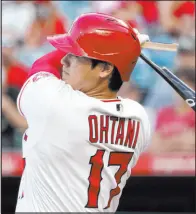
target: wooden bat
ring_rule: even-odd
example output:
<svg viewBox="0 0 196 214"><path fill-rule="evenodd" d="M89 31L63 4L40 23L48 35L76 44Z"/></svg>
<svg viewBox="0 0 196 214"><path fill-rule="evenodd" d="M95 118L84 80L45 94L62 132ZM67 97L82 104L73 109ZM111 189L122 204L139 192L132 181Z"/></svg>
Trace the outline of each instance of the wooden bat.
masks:
<svg viewBox="0 0 196 214"><path fill-rule="evenodd" d="M165 43L149 42L145 42L142 46L142 48L152 49L156 50L169 51L177 51L178 47L178 44L174 43L170 44Z"/></svg>
<svg viewBox="0 0 196 214"><path fill-rule="evenodd" d="M196 111L196 104L195 106L196 100L195 101L196 96L195 91L193 90L189 87L181 80L174 74L168 69L164 67L162 68L161 68L145 56L144 56L141 52L140 57L161 76L165 79L172 88L179 94L194 111Z"/></svg>

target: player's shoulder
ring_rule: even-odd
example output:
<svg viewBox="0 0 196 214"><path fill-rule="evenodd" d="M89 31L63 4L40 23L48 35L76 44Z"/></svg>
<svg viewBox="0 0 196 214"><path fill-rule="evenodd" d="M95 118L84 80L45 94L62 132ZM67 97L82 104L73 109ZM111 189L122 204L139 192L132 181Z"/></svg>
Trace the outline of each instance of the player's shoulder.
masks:
<svg viewBox="0 0 196 214"><path fill-rule="evenodd" d="M43 71L38 72L40 73L36 73L28 77L28 78L23 85L21 90L22 90L28 86L31 85L37 85L39 83L40 85L40 81L43 85L43 83L48 82L49 79L53 79L54 77L54 75L50 73Z"/></svg>
<svg viewBox="0 0 196 214"><path fill-rule="evenodd" d="M128 98L121 98L120 96L120 99L123 105L123 108L125 108L124 110L128 112L130 112L131 115L135 115L137 117L147 117L147 113L144 107L139 103L138 102Z"/></svg>
<svg viewBox="0 0 196 214"><path fill-rule="evenodd" d="M53 74L48 72L42 71L39 72L34 74L30 76L24 84L21 90L22 91L27 88L34 91L40 91L40 93L44 92L45 90L48 94L51 91L56 91L60 89L65 87L65 84L66 86L66 88L70 88L71 89L68 84L66 84L60 79L59 79Z"/></svg>
<svg viewBox="0 0 196 214"><path fill-rule="evenodd" d="M21 107L22 106L26 106L28 103L28 108L34 103L41 103L48 106L55 98L61 96L62 98L62 93L67 95L65 96L67 97L71 95L69 94L72 94L73 89L67 84L61 80L56 77L55 75L48 72L43 71L39 71L41 72L34 74L27 79L27 80L22 87L19 93L17 100L17 105L20 112L22 112Z"/></svg>
<svg viewBox="0 0 196 214"><path fill-rule="evenodd" d="M58 78L56 78L54 74L48 72L42 71L39 72L34 74L30 76L28 80L26 81L29 81L34 84L38 84L42 83L40 84L45 84L52 80L58 80Z"/></svg>
<svg viewBox="0 0 196 214"><path fill-rule="evenodd" d="M128 106L137 107L141 109L144 109L142 105L138 102L129 98L125 98L119 97L120 100L124 102L126 102L126 103Z"/></svg>

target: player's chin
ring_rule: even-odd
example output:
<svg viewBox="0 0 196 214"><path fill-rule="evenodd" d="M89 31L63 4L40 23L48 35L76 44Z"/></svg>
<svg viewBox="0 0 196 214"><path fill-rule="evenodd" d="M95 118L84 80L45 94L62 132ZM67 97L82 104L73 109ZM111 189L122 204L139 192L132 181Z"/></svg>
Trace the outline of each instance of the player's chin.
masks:
<svg viewBox="0 0 196 214"><path fill-rule="evenodd" d="M62 75L62 80L67 83L69 80L69 75L63 72Z"/></svg>
<svg viewBox="0 0 196 214"><path fill-rule="evenodd" d="M63 76L62 79L66 84L69 84L69 82L68 78L67 78Z"/></svg>
<svg viewBox="0 0 196 214"><path fill-rule="evenodd" d="M62 79L66 84L70 85L75 91L77 88L78 87L75 87L74 83L68 78L64 78Z"/></svg>

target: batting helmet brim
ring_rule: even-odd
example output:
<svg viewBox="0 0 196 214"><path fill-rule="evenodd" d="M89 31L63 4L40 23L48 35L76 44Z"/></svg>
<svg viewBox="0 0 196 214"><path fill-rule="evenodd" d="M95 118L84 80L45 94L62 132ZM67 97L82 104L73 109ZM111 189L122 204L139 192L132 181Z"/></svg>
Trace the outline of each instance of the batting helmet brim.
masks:
<svg viewBox="0 0 196 214"><path fill-rule="evenodd" d="M59 35L51 36L47 37L48 42L57 49L62 51L66 53L70 53L77 56L87 56L87 55L83 50L78 44L78 43L73 40L68 34L61 34L63 35Z"/></svg>

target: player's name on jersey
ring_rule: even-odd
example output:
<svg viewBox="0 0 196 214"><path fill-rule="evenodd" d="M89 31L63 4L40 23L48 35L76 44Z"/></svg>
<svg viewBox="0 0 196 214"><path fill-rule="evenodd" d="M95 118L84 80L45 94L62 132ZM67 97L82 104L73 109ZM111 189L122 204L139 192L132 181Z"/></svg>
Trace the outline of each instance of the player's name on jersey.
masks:
<svg viewBox="0 0 196 214"><path fill-rule="evenodd" d="M91 115L88 117L89 127L89 141L92 143L98 143L103 144L101 143L107 144L120 145L125 147L134 149L136 145L140 127L140 122L136 120L121 118L116 117L112 116L104 115L96 116L98 115Z"/></svg>

